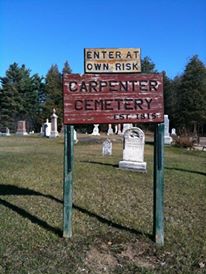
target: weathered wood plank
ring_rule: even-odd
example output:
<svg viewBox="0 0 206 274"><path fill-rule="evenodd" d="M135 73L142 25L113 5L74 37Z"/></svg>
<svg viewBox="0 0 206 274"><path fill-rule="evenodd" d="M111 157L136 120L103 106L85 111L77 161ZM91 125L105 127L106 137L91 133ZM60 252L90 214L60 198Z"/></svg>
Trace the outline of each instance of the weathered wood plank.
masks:
<svg viewBox="0 0 206 274"><path fill-rule="evenodd" d="M163 79L162 74L87 74L83 75L75 74L65 74L63 78L64 92L64 124L76 124L109 123L158 123L163 122L164 118L163 93Z"/></svg>

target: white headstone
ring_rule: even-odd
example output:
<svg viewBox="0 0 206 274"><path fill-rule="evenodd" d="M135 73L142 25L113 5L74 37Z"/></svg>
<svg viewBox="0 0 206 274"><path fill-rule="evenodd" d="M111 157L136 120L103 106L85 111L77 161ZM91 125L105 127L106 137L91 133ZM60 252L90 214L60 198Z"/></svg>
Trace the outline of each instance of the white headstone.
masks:
<svg viewBox="0 0 206 274"><path fill-rule="evenodd" d="M44 126L42 126L40 130L40 135L43 136L44 136L44 129L43 131Z"/></svg>
<svg viewBox="0 0 206 274"><path fill-rule="evenodd" d="M4 128L2 128L2 132L0 132L0 136L10 136L10 131L8 127Z"/></svg>
<svg viewBox="0 0 206 274"><path fill-rule="evenodd" d="M113 133L114 133L112 128L112 124L109 124L108 127L107 135L113 135Z"/></svg>
<svg viewBox="0 0 206 274"><path fill-rule="evenodd" d="M99 124L94 124L94 126L93 130L92 135L96 135L96 136L100 135L99 130Z"/></svg>
<svg viewBox="0 0 206 274"><path fill-rule="evenodd" d="M43 126L44 137L49 137L51 133L51 123L47 121L49 120L47 119Z"/></svg>
<svg viewBox="0 0 206 274"><path fill-rule="evenodd" d="M74 144L77 144L78 143L77 134L76 130L74 128Z"/></svg>
<svg viewBox="0 0 206 274"><path fill-rule="evenodd" d="M178 135L176 133L176 129L174 128L172 128L171 133L171 135Z"/></svg>
<svg viewBox="0 0 206 274"><path fill-rule="evenodd" d="M145 172L146 172L146 162L144 162L144 153L145 137L144 133L140 128L134 127L125 131L124 135L123 156L123 160L119 162L119 168L124 169L129 169L134 171Z"/></svg>
<svg viewBox="0 0 206 274"><path fill-rule="evenodd" d="M115 134L119 133L118 132L118 125L115 125Z"/></svg>
<svg viewBox="0 0 206 274"><path fill-rule="evenodd" d="M7 126L5 136L10 136L10 131L8 127Z"/></svg>
<svg viewBox="0 0 206 274"><path fill-rule="evenodd" d="M48 137L52 138L56 138L59 134L57 130L57 120L58 116L56 115L56 111L57 110L53 109L53 114L51 116L51 129L50 136Z"/></svg>
<svg viewBox="0 0 206 274"><path fill-rule="evenodd" d="M126 123L128 124L123 124L123 128L122 133L124 136L125 131L133 127L134 126L130 123Z"/></svg>
<svg viewBox="0 0 206 274"><path fill-rule="evenodd" d="M111 140L107 139L103 142L102 151L102 155L104 156L108 155L112 155L112 144Z"/></svg>
<svg viewBox="0 0 206 274"><path fill-rule="evenodd" d="M172 139L169 132L169 120L168 115L164 115L164 144L166 144L170 145L172 143Z"/></svg>

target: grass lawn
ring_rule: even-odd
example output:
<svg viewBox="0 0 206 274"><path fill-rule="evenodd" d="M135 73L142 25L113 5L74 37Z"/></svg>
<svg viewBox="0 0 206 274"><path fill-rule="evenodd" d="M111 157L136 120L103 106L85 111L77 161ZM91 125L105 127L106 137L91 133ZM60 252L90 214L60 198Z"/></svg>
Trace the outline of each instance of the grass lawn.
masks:
<svg viewBox="0 0 206 274"><path fill-rule="evenodd" d="M73 239L62 239L63 207L63 137L52 140L36 136L18 137L10 137L0 137L0 274L6 273L11 274L23 273L32 274L64 274L89 273L93 274L106 273L134 274L139 273L206 273L206 152L198 151L190 151L173 147L165 147L165 246L161 248L156 246L152 239L153 181L153 147L150 143L145 146L145 160L148 166L146 174L124 171L117 168L118 163L122 158L122 144L119 140L113 141L113 155L106 157L101 156L101 140L97 142L86 141L77 143L75 149L73 208Z"/></svg>

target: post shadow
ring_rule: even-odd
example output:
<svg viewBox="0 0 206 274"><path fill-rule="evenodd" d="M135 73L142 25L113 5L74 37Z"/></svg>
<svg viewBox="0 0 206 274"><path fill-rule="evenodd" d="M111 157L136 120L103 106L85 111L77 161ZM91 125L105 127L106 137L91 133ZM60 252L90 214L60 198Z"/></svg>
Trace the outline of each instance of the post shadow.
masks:
<svg viewBox="0 0 206 274"><path fill-rule="evenodd" d="M62 230L58 228L56 228L50 225L45 221L42 220L28 212L22 208L16 206L7 201L3 200L0 197L0 204L19 214L21 216L29 220L34 224L36 224L45 229L48 231L50 231L55 234L59 236L63 235L62 234Z"/></svg>
<svg viewBox="0 0 206 274"><path fill-rule="evenodd" d="M0 184L0 196L7 195L19 195L38 196L42 196L46 198L48 198L57 202L63 203L61 202L63 201L51 195L45 194L42 193L37 191L26 188L20 187L14 185L6 184Z"/></svg>
<svg viewBox="0 0 206 274"><path fill-rule="evenodd" d="M84 163L95 164L100 165L111 166L115 168L118 168L119 167L118 164L114 164L101 162L95 161L82 160L79 162Z"/></svg>
<svg viewBox="0 0 206 274"><path fill-rule="evenodd" d="M117 229L126 231L132 234L139 235L143 236L143 235L151 239L152 241L153 237L151 234L142 232L143 231L135 230L137 229L127 227L121 224L116 223L101 216L86 209L78 206L78 205L73 204L73 208L81 212L82 213L87 215L93 218L94 218L100 222L109 226Z"/></svg>
<svg viewBox="0 0 206 274"><path fill-rule="evenodd" d="M165 169L179 171L192 173L200 175L206 176L206 172L195 171L193 170L189 170L181 168L171 167L165 167Z"/></svg>
<svg viewBox="0 0 206 274"><path fill-rule="evenodd" d="M7 201L0 198L0 204L19 214L21 216L31 221L32 223L37 224L41 227L59 236L63 235L62 234L62 230L58 228L56 228L48 224L48 223L33 215L24 209L17 206ZM41 196L47 198L48 198L57 202L62 202L62 201L56 198L51 195L47 195L27 188L24 188L13 185L8 185L0 184L0 196L13 195L18 195L22 196L26 195L33 196Z"/></svg>
<svg viewBox="0 0 206 274"><path fill-rule="evenodd" d="M21 216L29 220L33 223L38 225L44 229L53 233L62 238L63 232L61 229L53 227L46 222L28 212L24 209L17 206L11 203L0 198L0 204L19 214ZM47 198L56 202L59 203L63 204L63 201L51 195L45 194L42 193L31 189L19 187L14 185L10 185L0 184L0 196L13 195L18 195L22 196L26 195L31 196L39 196ZM136 235L143 235L151 239L152 239L152 235L141 231L139 231L133 228L130 228L121 224L116 223L111 220L108 219L77 205L73 203L73 208L78 211L91 217L102 223L117 229L123 230Z"/></svg>

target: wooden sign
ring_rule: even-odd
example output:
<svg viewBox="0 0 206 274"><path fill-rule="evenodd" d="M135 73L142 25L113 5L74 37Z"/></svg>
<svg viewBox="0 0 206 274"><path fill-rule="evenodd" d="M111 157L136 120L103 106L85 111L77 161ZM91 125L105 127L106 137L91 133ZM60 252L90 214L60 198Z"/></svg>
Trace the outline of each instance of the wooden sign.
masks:
<svg viewBox="0 0 206 274"><path fill-rule="evenodd" d="M141 72L140 48L86 48L84 51L85 69L85 73L132 73Z"/></svg>
<svg viewBox="0 0 206 274"><path fill-rule="evenodd" d="M162 74L91 74L86 74L82 75L76 74L64 74L63 78L64 92L64 124L98 124L103 123L107 124L114 123L158 123L163 122L164 118L163 93L163 79Z"/></svg>

